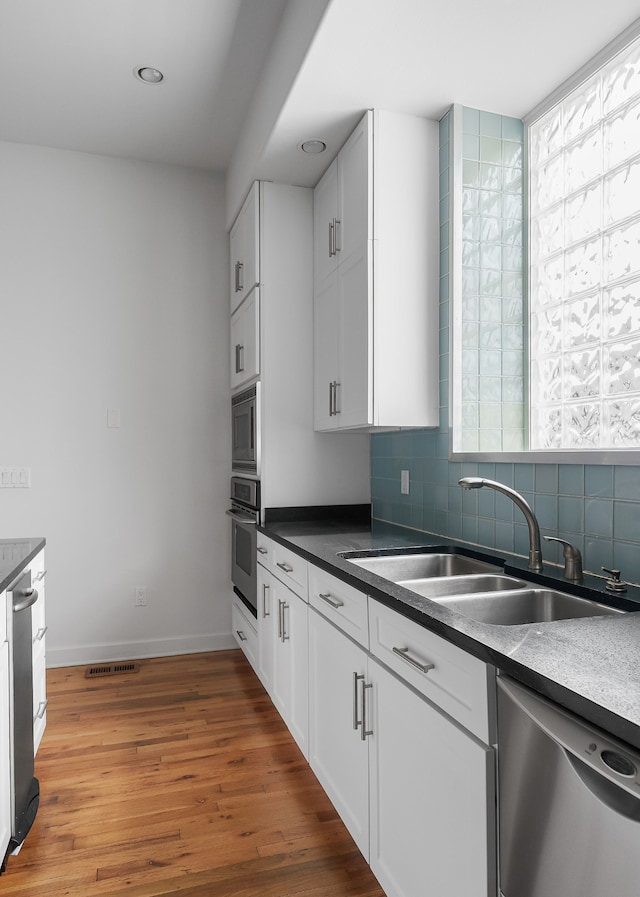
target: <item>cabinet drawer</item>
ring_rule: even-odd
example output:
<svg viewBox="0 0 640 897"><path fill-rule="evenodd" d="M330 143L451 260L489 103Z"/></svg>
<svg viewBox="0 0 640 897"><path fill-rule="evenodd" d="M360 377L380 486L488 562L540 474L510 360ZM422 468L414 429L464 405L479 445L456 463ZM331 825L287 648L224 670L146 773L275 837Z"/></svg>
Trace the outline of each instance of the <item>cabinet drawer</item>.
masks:
<svg viewBox="0 0 640 897"><path fill-rule="evenodd" d="M267 569L271 569L272 563L272 550L273 544L271 540L263 534L257 532L257 562Z"/></svg>
<svg viewBox="0 0 640 897"><path fill-rule="evenodd" d="M234 595L232 606L232 628L234 637L255 671L257 669L258 648L257 627L256 621L251 616L239 599Z"/></svg>
<svg viewBox="0 0 640 897"><path fill-rule="evenodd" d="M275 542L271 543L271 569L274 575L306 602L308 602L308 563L295 553Z"/></svg>
<svg viewBox="0 0 640 897"><path fill-rule="evenodd" d="M317 610L363 647L369 648L367 595L361 592L313 565L309 565L309 602Z"/></svg>
<svg viewBox="0 0 640 897"><path fill-rule="evenodd" d="M370 598L369 602L370 652L428 699L484 742L490 744L493 740L493 710L492 689L494 682L493 668L414 622Z"/></svg>

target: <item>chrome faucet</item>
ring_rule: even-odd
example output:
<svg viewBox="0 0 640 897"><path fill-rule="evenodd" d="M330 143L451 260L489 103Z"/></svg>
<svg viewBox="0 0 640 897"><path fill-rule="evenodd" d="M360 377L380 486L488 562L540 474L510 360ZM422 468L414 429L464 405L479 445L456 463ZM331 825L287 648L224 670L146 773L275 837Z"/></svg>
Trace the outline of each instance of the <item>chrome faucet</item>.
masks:
<svg viewBox="0 0 640 897"><path fill-rule="evenodd" d="M486 486L495 490L510 498L524 514L528 526L530 544L528 569L534 572L541 572L543 568L539 525L531 508L524 498L517 492L504 484L488 479L477 477L464 477L459 480L460 486L465 489L478 489Z"/></svg>

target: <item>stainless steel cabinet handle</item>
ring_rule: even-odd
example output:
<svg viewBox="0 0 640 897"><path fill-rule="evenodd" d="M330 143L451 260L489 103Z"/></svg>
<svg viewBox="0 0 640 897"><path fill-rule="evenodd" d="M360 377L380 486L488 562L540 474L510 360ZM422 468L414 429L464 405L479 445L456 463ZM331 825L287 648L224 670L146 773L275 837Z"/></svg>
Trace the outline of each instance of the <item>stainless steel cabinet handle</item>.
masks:
<svg viewBox="0 0 640 897"><path fill-rule="evenodd" d="M358 708L358 685L359 681L364 680L364 675L353 672L353 729L356 730L363 722L359 719Z"/></svg>
<svg viewBox="0 0 640 897"><path fill-rule="evenodd" d="M331 595L331 593L319 593L319 597L333 608L337 609L344 606L344 602L341 600Z"/></svg>
<svg viewBox="0 0 640 897"><path fill-rule="evenodd" d="M363 676L363 680L361 683L362 715L361 736L361 740L365 741L367 736L370 736L374 734L372 729L367 729L366 714L366 693L367 689L372 689L373 687L372 683L366 683Z"/></svg>
<svg viewBox="0 0 640 897"><path fill-rule="evenodd" d="M44 701L41 701L39 705L38 710L34 718L34 722L39 719L42 719L46 711L48 703L48 699Z"/></svg>
<svg viewBox="0 0 640 897"><path fill-rule="evenodd" d="M38 630L33 640L34 642L42 640L48 630L48 626L46 626L39 629Z"/></svg>
<svg viewBox="0 0 640 897"><path fill-rule="evenodd" d="M244 371L244 346L241 344L236 344L235 349L235 372L239 373Z"/></svg>
<svg viewBox="0 0 640 897"><path fill-rule="evenodd" d="M334 256L341 250L341 221L338 219L334 219L333 225L333 231L334 235L333 240Z"/></svg>
<svg viewBox="0 0 640 897"><path fill-rule="evenodd" d="M46 570L42 570L37 576L35 580L35 582L41 582L44 578L46 574Z"/></svg>
<svg viewBox="0 0 640 897"><path fill-rule="evenodd" d="M236 630L236 632L241 642L242 641L246 641L248 639L247 638L244 633L240 630Z"/></svg>
<svg viewBox="0 0 640 897"><path fill-rule="evenodd" d="M270 612L265 608L267 607L266 600L267 591L269 590L269 584L263 584L263 618L270 616Z"/></svg>
<svg viewBox="0 0 640 897"><path fill-rule="evenodd" d="M257 552L261 554L261 555L265 555L268 554L268 549L264 547L260 546L258 547L257 548Z"/></svg>
<svg viewBox="0 0 640 897"><path fill-rule="evenodd" d="M235 292L242 291L243 287L243 263L239 261L235 262Z"/></svg>
<svg viewBox="0 0 640 897"><path fill-rule="evenodd" d="M329 222L329 259L335 255L334 246L334 222L333 220Z"/></svg>
<svg viewBox="0 0 640 897"><path fill-rule="evenodd" d="M434 669L434 664L429 662L425 663L414 658L409 655L409 648L399 648L394 646L392 649L394 654L398 655L402 659L411 666L423 673L427 674L429 670Z"/></svg>
<svg viewBox="0 0 640 897"><path fill-rule="evenodd" d="M291 638L286 632L285 610L289 608L289 606L285 601L279 600L279 638L283 643Z"/></svg>
<svg viewBox="0 0 640 897"><path fill-rule="evenodd" d="M294 568L285 562L277 562L277 566L285 572L288 573L292 573Z"/></svg>
<svg viewBox="0 0 640 897"><path fill-rule="evenodd" d="M239 278L239 268L240 262L236 261L234 265L234 290L236 293L240 291Z"/></svg>

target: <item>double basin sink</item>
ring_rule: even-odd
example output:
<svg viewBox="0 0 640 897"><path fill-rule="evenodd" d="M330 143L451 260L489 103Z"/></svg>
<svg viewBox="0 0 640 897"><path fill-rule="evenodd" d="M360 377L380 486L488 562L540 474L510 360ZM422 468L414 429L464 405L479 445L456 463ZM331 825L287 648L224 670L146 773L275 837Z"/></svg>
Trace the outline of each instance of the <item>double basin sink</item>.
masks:
<svg viewBox="0 0 640 897"><path fill-rule="evenodd" d="M534 586L524 580L504 574L501 567L465 554L436 549L428 552L397 553L358 555L353 552L344 552L340 556L363 569L425 597L478 622L497 625L520 625L586 617L619 614L625 611L586 598L543 587Z"/></svg>

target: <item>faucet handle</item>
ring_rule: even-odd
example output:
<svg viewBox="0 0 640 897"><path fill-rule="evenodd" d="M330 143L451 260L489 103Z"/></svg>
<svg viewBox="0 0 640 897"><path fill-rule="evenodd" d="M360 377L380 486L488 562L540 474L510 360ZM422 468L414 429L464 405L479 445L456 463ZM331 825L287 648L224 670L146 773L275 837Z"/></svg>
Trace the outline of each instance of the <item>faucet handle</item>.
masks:
<svg viewBox="0 0 640 897"><path fill-rule="evenodd" d="M563 545L564 569L564 578L573 582L582 582L583 577L582 564L582 557L579 549L569 542L561 538L545 535L543 537L545 541L554 541Z"/></svg>

